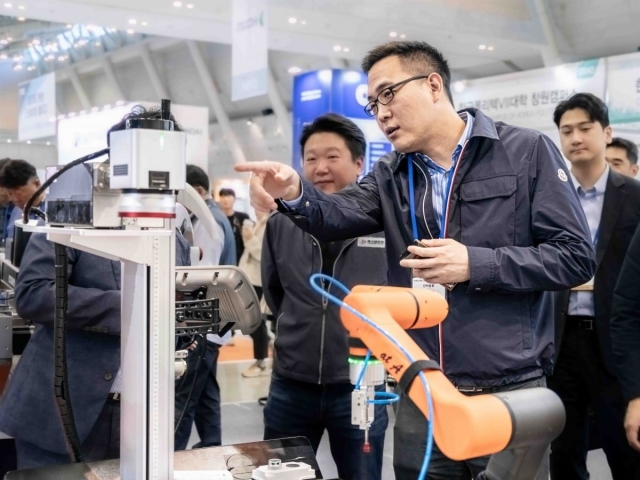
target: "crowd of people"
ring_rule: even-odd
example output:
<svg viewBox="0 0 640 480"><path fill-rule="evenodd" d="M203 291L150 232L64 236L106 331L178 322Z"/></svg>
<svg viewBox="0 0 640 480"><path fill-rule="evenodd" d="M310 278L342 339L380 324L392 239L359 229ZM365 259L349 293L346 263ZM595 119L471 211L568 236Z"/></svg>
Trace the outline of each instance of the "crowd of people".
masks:
<svg viewBox="0 0 640 480"><path fill-rule="evenodd" d="M212 239L196 217L191 216L192 244L201 248L201 265L239 265L262 301L264 318L272 320L271 334L265 320L252 335L254 362L241 374L245 377L270 376L269 394L264 400L264 439L304 436L316 452L326 430L340 478L347 480L381 480L387 409L379 404L368 437L370 452L363 452L364 432L352 423L348 336L339 319L339 309L312 291L308 277L321 272L347 285L386 285L430 289L446 296L450 312L440 327L408 332L460 392L469 396L540 387L553 389L564 403L567 423L538 470L537 479L588 480L587 451L602 447L615 480L640 479L640 229L640 183L634 179L638 171L638 148L632 141L614 136L605 102L589 93L577 93L557 105L552 118L559 131L560 149L543 133L497 122L478 109L455 110L450 89L451 77L447 59L425 42L400 41L383 44L367 54L361 65L368 78L368 103L365 108L395 148L362 177L367 142L358 125L341 115L324 114L305 126L300 137L302 173L280 162L251 162L235 168L250 173L251 201L257 217L236 211L234 190L222 188L215 203L208 174L197 166L187 165L187 181L205 201L218 227L218 238ZM71 395L77 410L78 431L86 461L114 458L119 455L120 382L120 264L69 249L69 368ZM0 430L14 437L21 469L69 462L52 392L54 253L45 236L35 234L26 249L15 290L17 312L37 326L0 403ZM220 347L234 341L230 336L208 335L195 343L189 354L187 375L176 382L175 447L186 449L194 423L201 441L193 448L221 445L220 389L216 376ZM408 396L401 392L395 412L393 465L397 479L418 478L426 448L427 420ZM27 200L40 185L35 168L23 160L4 159L0 166L0 201L4 206L3 238L7 239ZM487 466L488 457L453 461L434 445L428 479L474 479ZM190 264L189 241L178 231L177 264ZM152 118L160 113L139 109L128 117ZM322 288L340 298L344 293L324 282ZM273 368L267 362L273 336ZM359 241L366 236L378 237L376 242ZM400 260L406 249L415 255Z"/></svg>

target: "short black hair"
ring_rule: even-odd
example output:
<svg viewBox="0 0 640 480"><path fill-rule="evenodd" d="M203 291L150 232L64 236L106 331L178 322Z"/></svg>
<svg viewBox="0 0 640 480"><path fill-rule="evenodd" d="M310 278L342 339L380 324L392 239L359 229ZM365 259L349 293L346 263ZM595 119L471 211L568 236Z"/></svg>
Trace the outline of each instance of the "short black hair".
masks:
<svg viewBox="0 0 640 480"><path fill-rule="evenodd" d="M361 129L352 121L345 117L334 113L329 113L316 118L314 121L304 126L300 139L300 144L303 157L306 143L313 134L329 132L334 133L342 137L351 153L354 161L360 157L364 157L366 149L366 141L365 136Z"/></svg>
<svg viewBox="0 0 640 480"><path fill-rule="evenodd" d="M576 93L568 99L557 104L553 116L554 122L559 129L562 116L569 110L581 109L585 111L589 117L590 121L599 123L604 129L610 125L607 105L599 98L591 93Z"/></svg>
<svg viewBox="0 0 640 480"><path fill-rule="evenodd" d="M134 119L148 119L153 120L162 118L161 108L157 107L153 107L148 109L141 105L132 106L131 112L124 116L121 121L111 127L107 133L107 145L110 145L110 133L117 131L125 130L127 120ZM170 116L170 120L174 122L174 131L183 131L181 127L172 114Z"/></svg>
<svg viewBox="0 0 640 480"><path fill-rule="evenodd" d="M188 164L186 168L186 180L188 184L195 188L199 186L208 192L209 192L210 184L209 178L205 171L201 168L195 165Z"/></svg>
<svg viewBox="0 0 640 480"><path fill-rule="evenodd" d="M11 159L7 158L0 161L1 165L0 170L0 187L8 189L15 189L20 188L28 184L32 179L37 178L37 172L35 167L27 161L20 159Z"/></svg>
<svg viewBox="0 0 640 480"><path fill-rule="evenodd" d="M376 47L367 53L361 64L363 71L367 74L376 63L388 57L397 56L403 65L409 71L417 75L424 74L438 73L442 78L445 91L451 103L453 103L453 99L450 86L451 82L451 74L448 62L440 51L426 42L418 41L392 41Z"/></svg>
<svg viewBox="0 0 640 480"><path fill-rule="evenodd" d="M234 190L230 188L221 188L219 192L219 196L232 196L236 199L236 195Z"/></svg>
<svg viewBox="0 0 640 480"><path fill-rule="evenodd" d="M632 164L636 165L638 161L638 146L631 141L623 138L618 137L614 137L611 142L607 147L615 147L623 149L626 151L627 157Z"/></svg>

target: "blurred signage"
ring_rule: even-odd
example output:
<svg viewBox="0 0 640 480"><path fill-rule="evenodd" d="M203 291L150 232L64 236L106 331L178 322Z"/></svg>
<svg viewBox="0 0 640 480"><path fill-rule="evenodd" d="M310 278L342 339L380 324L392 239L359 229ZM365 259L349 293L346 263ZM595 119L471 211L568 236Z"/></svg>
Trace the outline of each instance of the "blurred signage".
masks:
<svg viewBox="0 0 640 480"><path fill-rule="evenodd" d="M605 99L605 82L606 72L605 63L601 58L576 63L494 77L454 83L454 102L458 110L471 107L479 109L495 120L523 127L545 130L555 127L553 123L553 112L558 103L579 92L593 93L601 98Z"/></svg>
<svg viewBox="0 0 640 480"><path fill-rule="evenodd" d="M609 115L612 123L621 124L630 124L640 122L640 53L613 57L609 57L608 62Z"/></svg>
<svg viewBox="0 0 640 480"><path fill-rule="evenodd" d="M232 27L232 100L236 101L267 94L268 68L267 19L267 0L233 0Z"/></svg>
<svg viewBox="0 0 640 480"><path fill-rule="evenodd" d="M19 103L20 107L18 132L20 141L30 140L40 138L54 136L56 133L56 88L55 73L50 73L19 85Z"/></svg>

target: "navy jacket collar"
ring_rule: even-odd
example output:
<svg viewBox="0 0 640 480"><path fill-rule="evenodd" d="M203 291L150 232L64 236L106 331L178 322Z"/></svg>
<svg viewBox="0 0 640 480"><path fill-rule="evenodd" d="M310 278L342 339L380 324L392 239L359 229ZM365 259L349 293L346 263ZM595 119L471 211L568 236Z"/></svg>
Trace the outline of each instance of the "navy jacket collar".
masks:
<svg viewBox="0 0 640 480"><path fill-rule="evenodd" d="M486 138L492 140L499 140L499 138L494 121L479 110L474 108L468 108L460 111L459 113L464 112L474 116L475 121L474 122L469 141L472 141L476 138ZM408 155L404 153L399 153L395 152L397 156L396 160L393 163L394 174L407 157Z"/></svg>

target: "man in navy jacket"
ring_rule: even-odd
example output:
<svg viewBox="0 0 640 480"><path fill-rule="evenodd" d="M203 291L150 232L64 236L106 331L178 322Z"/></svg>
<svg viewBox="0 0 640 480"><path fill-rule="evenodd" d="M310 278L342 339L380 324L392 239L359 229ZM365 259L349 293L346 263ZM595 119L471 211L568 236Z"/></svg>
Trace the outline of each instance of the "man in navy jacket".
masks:
<svg viewBox="0 0 640 480"><path fill-rule="evenodd" d="M455 288L446 294L450 310L441 327L409 332L428 356L438 360L445 374L462 393L475 394L542 386L552 369L554 332L549 291L566 289L584 283L594 275L595 260L585 217L561 155L551 140L541 133L496 122L475 108L456 113L451 99L449 66L439 51L424 42L392 42L373 49L362 62L368 77L369 104L365 108L397 150L380 160L358 185L328 196L301 179L291 167L270 161L235 167L240 171L252 171L251 190L253 206L260 209L277 208L303 229L323 240L336 240L385 231L390 285L422 288L431 284L456 283ZM417 478L424 453L425 421L414 405L404 397L398 407L395 437L394 465L397 478ZM429 479L470 478L486 468L487 458L454 462L435 449L429 470ZM408 248L421 258L400 261L400 255ZM422 239L428 248L412 246L414 239ZM405 448L409 441L419 448Z"/></svg>

